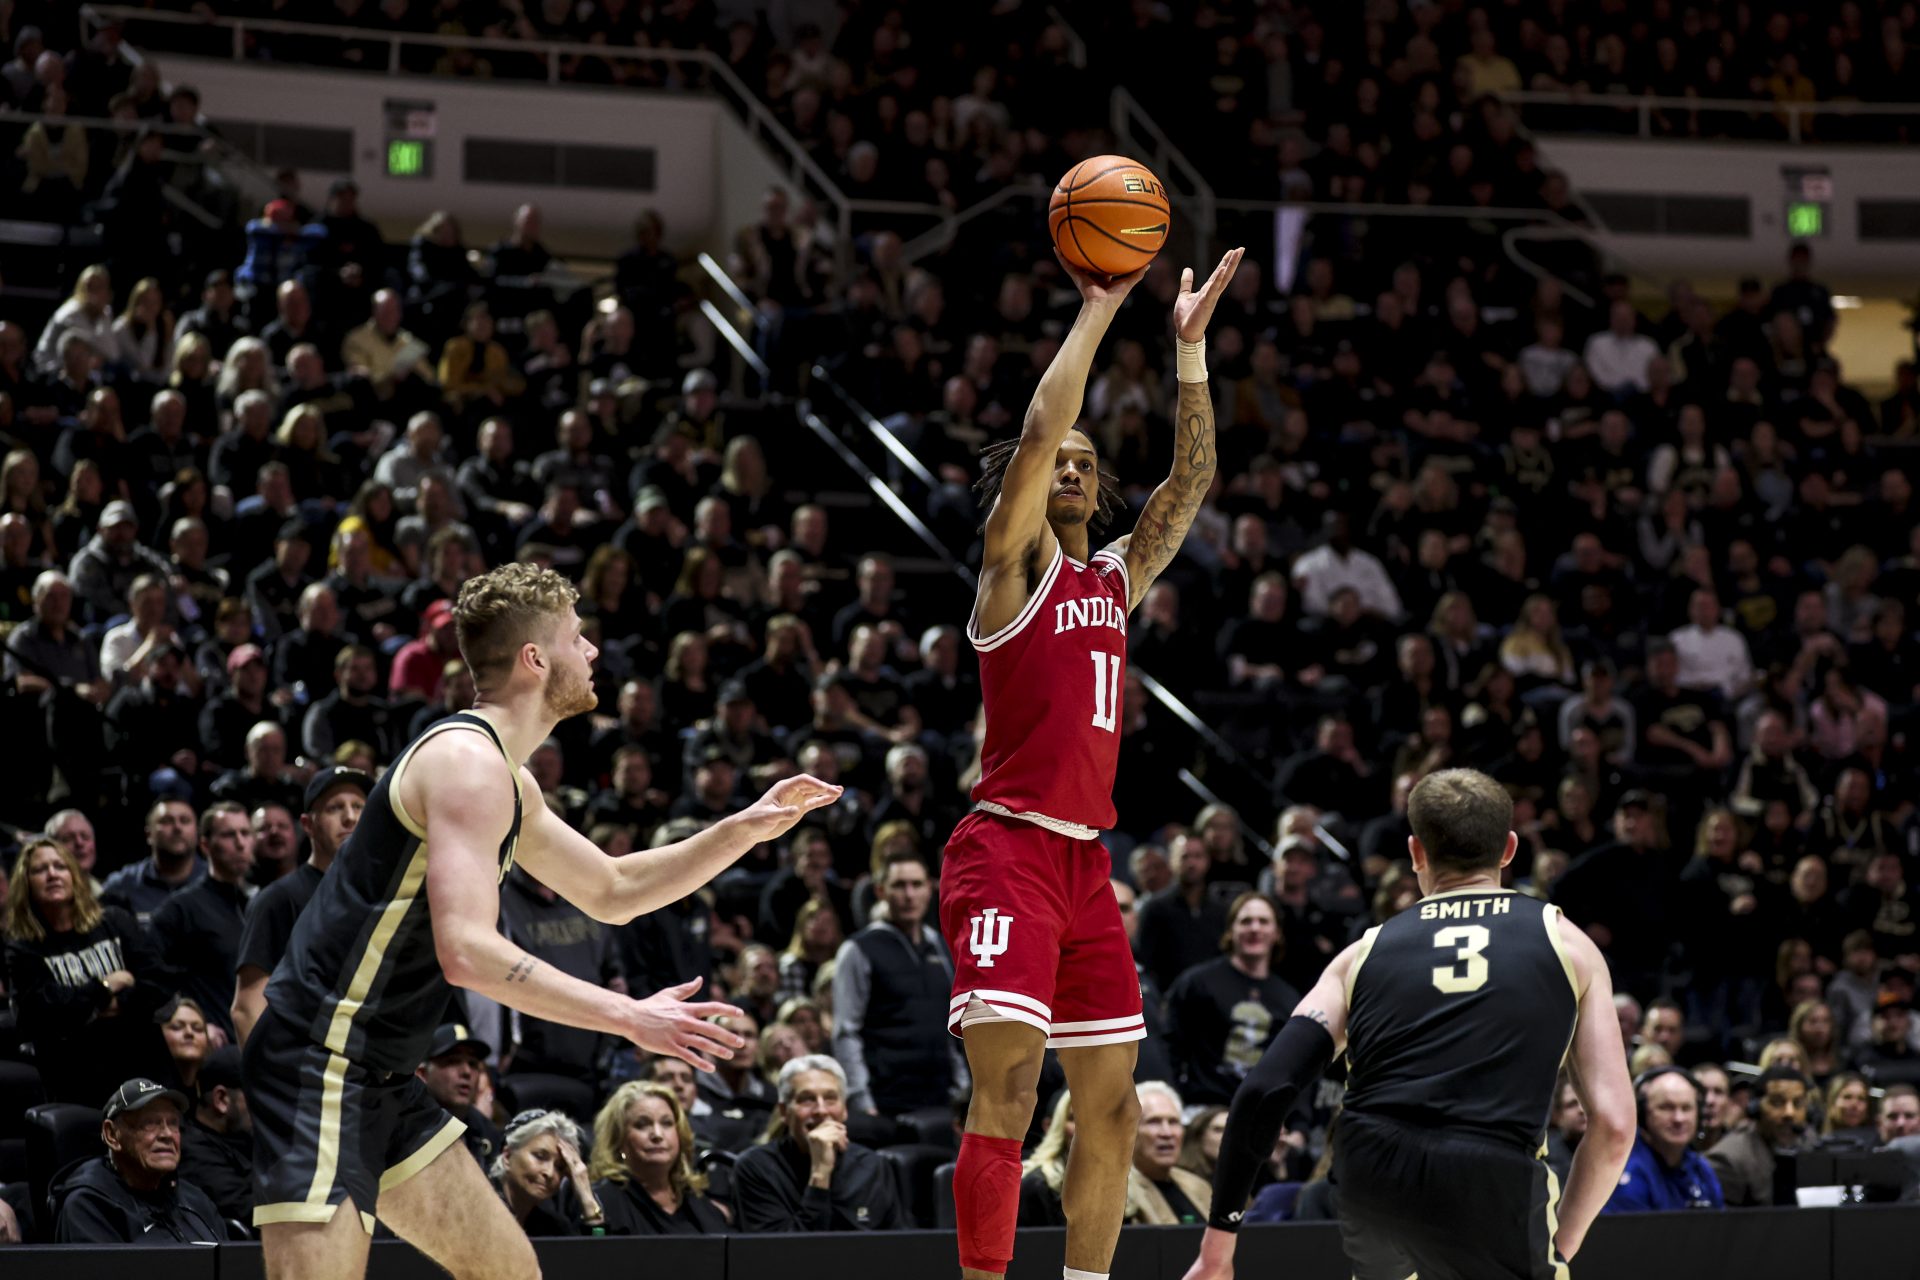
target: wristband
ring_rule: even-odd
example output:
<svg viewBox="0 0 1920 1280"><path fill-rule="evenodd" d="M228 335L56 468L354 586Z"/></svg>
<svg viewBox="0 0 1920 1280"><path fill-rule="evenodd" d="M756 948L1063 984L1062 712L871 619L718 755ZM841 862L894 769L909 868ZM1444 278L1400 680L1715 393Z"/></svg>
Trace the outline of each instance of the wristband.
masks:
<svg viewBox="0 0 1920 1280"><path fill-rule="evenodd" d="M1204 338L1198 342L1187 342L1176 337L1176 364L1178 381L1185 383L1203 383L1209 380L1206 363L1206 343Z"/></svg>

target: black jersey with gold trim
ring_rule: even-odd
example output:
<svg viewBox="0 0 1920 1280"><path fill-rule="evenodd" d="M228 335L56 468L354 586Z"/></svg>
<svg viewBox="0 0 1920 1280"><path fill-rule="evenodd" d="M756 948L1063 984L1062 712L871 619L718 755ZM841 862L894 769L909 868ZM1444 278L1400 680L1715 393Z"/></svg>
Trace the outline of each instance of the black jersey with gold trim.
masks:
<svg viewBox="0 0 1920 1280"><path fill-rule="evenodd" d="M501 740L484 718L464 711L437 722L413 742L375 786L356 825L295 926L286 953L270 979L266 994L271 1008L307 1030L313 1041L347 1060L373 1070L410 1074L425 1057L434 1031L442 1021L452 993L436 954L426 889L427 845L423 815L408 814L396 790L414 751L431 737L448 731L483 731L497 748ZM514 819L497 857L501 879L512 866L522 819L519 772L501 749L502 785L515 787Z"/></svg>
<svg viewBox="0 0 1920 1280"><path fill-rule="evenodd" d="M1428 897L1364 935L1348 979L1348 1110L1427 1128L1465 1131L1535 1151L1544 1138L1558 1072L1570 1047L1579 1008L1575 974L1558 932L1558 908L1510 891L1468 889Z"/></svg>

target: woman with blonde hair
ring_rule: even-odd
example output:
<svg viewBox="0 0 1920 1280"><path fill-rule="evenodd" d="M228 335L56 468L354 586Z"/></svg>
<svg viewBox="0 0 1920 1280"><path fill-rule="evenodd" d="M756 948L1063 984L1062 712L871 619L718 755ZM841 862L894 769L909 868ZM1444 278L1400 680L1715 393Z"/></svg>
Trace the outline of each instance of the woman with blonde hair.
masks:
<svg viewBox="0 0 1920 1280"><path fill-rule="evenodd" d="M219 416L213 346L206 335L197 331L183 334L174 345L166 382L167 387L180 393L187 403L187 422L209 432Z"/></svg>
<svg viewBox="0 0 1920 1280"><path fill-rule="evenodd" d="M166 308L164 292L159 281L153 277L144 277L135 284L121 313L112 324L117 360L127 365L137 374L157 379L167 376L172 364L174 317Z"/></svg>
<svg viewBox="0 0 1920 1280"><path fill-rule="evenodd" d="M37 560L43 557L55 541L50 509L42 483L42 474L37 455L27 448L16 448L7 452L0 462L0 515L19 515L27 521L32 532L28 556Z"/></svg>
<svg viewBox="0 0 1920 1280"><path fill-rule="evenodd" d="M729 506L734 531L749 546L766 553L780 549L784 540L784 531L791 520L787 505L777 494L762 447L753 435L738 435L726 445L720 479L710 491L711 496L721 499Z"/></svg>
<svg viewBox="0 0 1920 1280"><path fill-rule="evenodd" d="M65 497L52 514L53 545L60 564L67 564L91 536L106 499L104 471L95 459L86 458L78 461L69 476Z"/></svg>
<svg viewBox="0 0 1920 1280"><path fill-rule="evenodd" d="M706 636L699 631L687 630L673 635L664 665L659 699L661 728L670 734L679 734L713 711L714 693L708 673L709 647Z"/></svg>
<svg viewBox="0 0 1920 1280"><path fill-rule="evenodd" d="M281 391L269 349L261 339L249 336L236 340L225 355L216 383L216 397L222 416L231 414L240 395L249 390L259 390L275 402L279 400Z"/></svg>
<svg viewBox="0 0 1920 1280"><path fill-rule="evenodd" d="M830 1029L819 1005L808 996L798 995L785 998L779 1006L774 1025L792 1028L800 1037L808 1053L830 1053Z"/></svg>
<svg viewBox="0 0 1920 1280"><path fill-rule="evenodd" d="M1827 1085L1824 1097L1824 1119L1820 1127L1822 1145L1872 1149L1880 1144L1875 1107L1868 1083L1859 1073L1849 1071L1835 1074Z"/></svg>
<svg viewBox="0 0 1920 1280"><path fill-rule="evenodd" d="M1065 1226L1066 1222L1062 1196L1068 1158L1075 1127L1070 1092L1063 1088L1056 1097L1042 1139L1022 1166L1019 1196L1018 1225L1023 1226Z"/></svg>
<svg viewBox="0 0 1920 1280"><path fill-rule="evenodd" d="M588 1166L594 1195L605 1214L605 1234L642 1236L719 1234L727 1231L727 1221L720 1208L706 1196L707 1180L694 1161L696 1149L691 1125L674 1091L662 1084L631 1080L617 1088L595 1118L592 1153Z"/></svg>
<svg viewBox="0 0 1920 1280"><path fill-rule="evenodd" d="M115 359L117 344L112 330L113 318L112 311L113 291L108 269L100 263L84 268L76 280L70 297L57 308L42 331L34 349L34 362L44 372L53 373L61 369L60 344L68 330L80 332L103 363Z"/></svg>
<svg viewBox="0 0 1920 1280"><path fill-rule="evenodd" d="M1839 1072L1843 1064L1833 1011L1825 1002L1809 1000L1796 1006L1789 1017L1788 1038L1798 1046L1802 1056L1802 1070L1812 1081L1816 1088L1824 1088Z"/></svg>
<svg viewBox="0 0 1920 1280"><path fill-rule="evenodd" d="M1526 689L1549 683L1572 687L1576 674L1574 658L1563 637L1554 600L1543 594L1535 594L1526 599L1510 633L1500 646L1500 662Z"/></svg>
<svg viewBox="0 0 1920 1280"><path fill-rule="evenodd" d="M5 920L5 978L22 1039L34 1045L36 1065L50 1099L95 1106L130 1075L166 1076L169 1058L153 1014L171 998L158 953L147 933L126 910L99 904L89 880L67 848L53 839L29 839L13 864L7 888Z"/></svg>
<svg viewBox="0 0 1920 1280"><path fill-rule="evenodd" d="M320 409L312 403L304 403L289 409L274 433L274 460L287 466L295 497L301 500L330 499L337 503L346 496L346 480L338 459L328 448L325 419Z"/></svg>

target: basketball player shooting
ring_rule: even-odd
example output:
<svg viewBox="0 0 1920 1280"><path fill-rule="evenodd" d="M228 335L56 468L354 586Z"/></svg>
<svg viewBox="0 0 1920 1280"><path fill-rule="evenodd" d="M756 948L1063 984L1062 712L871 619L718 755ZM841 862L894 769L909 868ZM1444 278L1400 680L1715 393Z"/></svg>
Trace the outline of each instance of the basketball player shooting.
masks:
<svg viewBox="0 0 1920 1280"><path fill-rule="evenodd" d="M1045 1048L1056 1048L1074 1097L1076 1129L1064 1187L1067 1280L1105 1280L1121 1223L1138 1113L1131 1073L1144 1028L1138 978L1110 881L1111 861L1097 834L1112 824L1128 615L1173 558L1201 506L1216 471L1214 415L1205 368L1205 328L1244 253L1234 248L1197 292L1187 269L1174 308L1179 380L1175 459L1170 476L1150 495L1132 533L1090 554L1090 529L1119 504L1090 436L1076 427L1095 352L1120 306L1145 271L1110 279L1082 274L1061 260L1084 300L1073 327L1036 389L1019 438L983 455L982 497L989 507L982 569L968 634L979 655L986 727L974 810L956 827L941 864L941 927L956 961L948 1028L963 1037L974 1088L954 1181L959 1257L966 1278L1000 1276L1011 1260L1018 1205L1021 1139L1030 1125Z"/></svg>
<svg viewBox="0 0 1920 1280"><path fill-rule="evenodd" d="M697 980L638 1001L562 974L515 946L498 931L499 885L515 861L597 920L618 924L688 896L758 843L775 838L842 792L805 774L781 781L750 807L679 843L611 859L550 811L523 762L562 720L596 706L590 667L598 652L582 635L573 585L550 570L512 563L464 583L453 611L461 649L478 687L474 709L442 719L413 742L375 786L356 827L303 913L266 990L267 1007L244 1045L244 1074L255 1137L255 1225L260 1228L270 1280L327 1280L364 1275L375 1216L460 1280L525 1280L540 1273L528 1239L459 1140L465 1126L442 1111L414 1076L456 984L533 1017L606 1033L706 1070L742 1046L741 1038L705 1020L738 1011L717 1002L690 1002Z"/></svg>
<svg viewBox="0 0 1920 1280"><path fill-rule="evenodd" d="M1607 964L1591 940L1552 906L1500 887L1501 871L1515 856L1512 800L1498 782L1472 769L1450 769L1423 778L1408 798L1409 851L1423 897L1417 905L1373 928L1333 961L1236 1092L1217 1161L1208 1229L1186 1280L1231 1280L1236 1235L1256 1174L1269 1157L1293 1101L1344 1051L1350 1067L1345 1104L1331 1136L1342 1240L1356 1280L1561 1280L1621 1176L1635 1133L1635 1109ZM1545 1131L1562 1064L1567 1065L1590 1122L1571 1167L1565 1198L1545 1160Z"/></svg>

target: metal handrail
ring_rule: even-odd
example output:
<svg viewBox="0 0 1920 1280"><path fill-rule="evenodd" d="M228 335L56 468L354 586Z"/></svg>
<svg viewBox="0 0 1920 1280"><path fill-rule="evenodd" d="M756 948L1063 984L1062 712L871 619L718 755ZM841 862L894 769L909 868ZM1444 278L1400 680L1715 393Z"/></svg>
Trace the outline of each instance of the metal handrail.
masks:
<svg viewBox="0 0 1920 1280"><path fill-rule="evenodd" d="M889 485L882 480L804 401L798 413L802 421L831 448L846 466L862 479L874 496L894 514L909 530L925 544L939 562L958 575L969 588L976 586L976 579L967 567L954 560L935 534Z"/></svg>
<svg viewBox="0 0 1920 1280"><path fill-rule="evenodd" d="M1048 4L1045 9L1051 23L1058 26L1065 32L1068 43L1068 60L1076 69L1084 69L1088 62L1088 46L1086 41L1072 24L1068 20L1058 5Z"/></svg>
<svg viewBox="0 0 1920 1280"><path fill-rule="evenodd" d="M824 365L816 364L812 367L811 376L829 387L874 439L923 486L930 490L936 487L938 482L924 463L842 386Z"/></svg>
<svg viewBox="0 0 1920 1280"><path fill-rule="evenodd" d="M573 57L642 63L692 64L702 68L728 89L725 95L744 114L756 135L770 139L787 158L789 179L810 186L835 209L841 273L851 268L853 218L856 213L903 214L941 219L950 215L941 204L857 199L848 196L722 58L706 50L628 49L578 42L536 41L386 31L361 27L224 17L208 18L131 6L85 4L80 7L81 22L100 26L108 19L231 30L232 60L245 61L246 32L276 33L386 45L385 75L401 74L400 51L403 46L502 52L545 59L549 84L560 85L560 60Z"/></svg>
<svg viewBox="0 0 1920 1280"><path fill-rule="evenodd" d="M1502 246L1509 260L1536 279L1553 279L1558 283L1566 296L1579 305L1592 308L1596 301L1579 288L1554 274L1520 252L1518 246L1522 240L1563 239L1581 239L1591 244L1590 236L1570 226L1552 227L1534 225L1511 228L1502 234Z"/></svg>
<svg viewBox="0 0 1920 1280"><path fill-rule="evenodd" d="M697 256L697 263L707 275L741 313L751 319L757 331L765 331L768 322L751 300L716 260L703 250Z"/></svg>
<svg viewBox="0 0 1920 1280"><path fill-rule="evenodd" d="M1192 259L1197 265L1208 258L1208 242L1216 222L1217 200L1212 186L1131 93L1122 86L1115 85L1110 100L1110 124L1115 137L1135 146L1135 126L1139 129L1151 153L1150 162L1163 182L1175 176L1185 188L1169 184L1169 192L1177 192L1195 207L1193 215L1187 219L1194 238Z"/></svg>
<svg viewBox="0 0 1920 1280"><path fill-rule="evenodd" d="M1876 103L1857 101L1802 103L1763 99L1723 98L1644 94L1634 95L1565 91L1515 90L1496 93L1501 101L1520 106L1534 105L1600 109L1618 113L1633 112L1637 115L1637 136L1643 139L1665 138L1652 132L1651 123L1654 112L1710 112L1786 118L1790 143L1805 141L1804 121L1819 117L1920 117L1920 103Z"/></svg>
<svg viewBox="0 0 1920 1280"><path fill-rule="evenodd" d="M1042 180L1034 179L1028 182L1009 184L949 217L939 225L905 242L902 249L903 262L910 265L931 254L949 247L964 225L1014 199L1038 199L1046 197L1052 190Z"/></svg>

